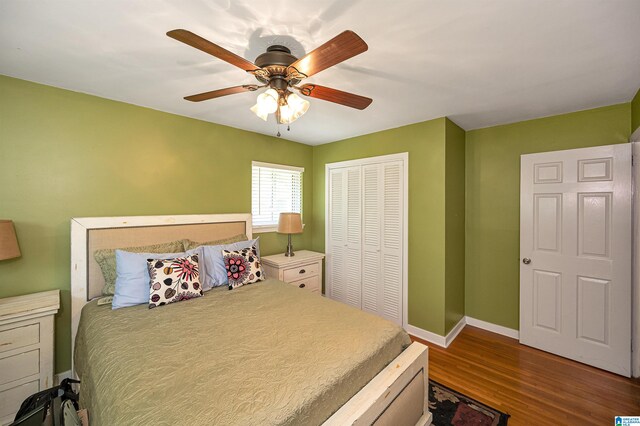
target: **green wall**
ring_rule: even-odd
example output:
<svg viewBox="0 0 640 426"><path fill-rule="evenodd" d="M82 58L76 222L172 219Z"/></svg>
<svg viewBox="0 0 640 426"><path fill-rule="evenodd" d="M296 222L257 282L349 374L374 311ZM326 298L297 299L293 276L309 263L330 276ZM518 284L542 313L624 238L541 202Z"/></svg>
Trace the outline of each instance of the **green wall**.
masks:
<svg viewBox="0 0 640 426"><path fill-rule="evenodd" d="M57 288L62 290L62 308L56 319L56 373L70 368L69 221L71 217L244 212L250 211L250 162L254 160L304 166L304 205L305 233L294 237L295 247L324 251L325 163L403 152L409 152L409 324L445 336L463 315L518 329L519 253L519 158L521 154L626 142L632 130L640 126L640 91L631 103L465 132L448 119L442 118L314 147L122 103L0 76L0 218L14 219L23 257L0 262L0 298ZM266 255L282 251L287 237L269 233L261 234L261 248Z"/></svg>
<svg viewBox="0 0 640 426"><path fill-rule="evenodd" d="M0 76L0 217L14 220L23 257L0 262L0 298L52 289L61 289L62 308L56 318L56 373L70 369L70 218L75 217L250 212L251 160L290 164L304 167L304 212L312 212L312 147L288 141L91 96ZM282 251L286 245L286 236L270 233L261 235L261 249L267 254ZM293 241L297 249L310 248L313 229L311 218L307 213L305 232Z"/></svg>
<svg viewBox="0 0 640 426"><path fill-rule="evenodd" d="M314 179L313 190L313 248L318 251L324 251L325 189L325 164L340 161L405 152L409 152L409 228L408 315L410 324L440 334L444 334L444 326L445 234L445 135L446 119L442 118L314 147L313 158Z"/></svg>
<svg viewBox="0 0 640 426"><path fill-rule="evenodd" d="M445 331L445 335L454 327L465 314L465 184L465 131L447 118L446 122L445 149Z"/></svg>
<svg viewBox="0 0 640 426"><path fill-rule="evenodd" d="M465 310L467 316L515 329L519 329L519 201L520 155L524 154L620 143L627 143L631 127L631 105L628 103L483 129L468 131L466 135L466 251Z"/></svg>
<svg viewBox="0 0 640 426"><path fill-rule="evenodd" d="M633 132L640 127L640 89L636 94L631 103L631 132Z"/></svg>

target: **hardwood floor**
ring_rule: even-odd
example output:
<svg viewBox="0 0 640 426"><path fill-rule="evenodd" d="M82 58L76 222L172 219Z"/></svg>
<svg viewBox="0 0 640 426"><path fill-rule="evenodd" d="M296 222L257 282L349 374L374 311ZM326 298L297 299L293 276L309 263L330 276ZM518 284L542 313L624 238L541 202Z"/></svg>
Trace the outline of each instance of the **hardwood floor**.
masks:
<svg viewBox="0 0 640 426"><path fill-rule="evenodd" d="M629 379L519 344L517 340L467 325L450 346L445 349L412 336L413 340L429 345L429 378L511 415L508 426L528 425L614 425L614 415L640 416L640 379Z"/></svg>

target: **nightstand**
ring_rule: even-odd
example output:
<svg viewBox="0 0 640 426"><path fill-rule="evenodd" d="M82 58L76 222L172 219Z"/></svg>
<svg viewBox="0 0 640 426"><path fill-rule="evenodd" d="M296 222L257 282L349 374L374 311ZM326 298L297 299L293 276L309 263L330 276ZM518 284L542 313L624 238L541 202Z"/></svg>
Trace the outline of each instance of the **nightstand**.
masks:
<svg viewBox="0 0 640 426"><path fill-rule="evenodd" d="M282 254L261 257L261 261L267 278L275 278L320 295L322 286L322 261L325 257L323 253L319 253L305 250L295 251L295 256L291 257L287 257Z"/></svg>
<svg viewBox="0 0 640 426"><path fill-rule="evenodd" d="M27 295L0 299L0 424L11 423L23 400L30 395L53 386L54 332L54 316L60 307L59 289Z"/></svg>

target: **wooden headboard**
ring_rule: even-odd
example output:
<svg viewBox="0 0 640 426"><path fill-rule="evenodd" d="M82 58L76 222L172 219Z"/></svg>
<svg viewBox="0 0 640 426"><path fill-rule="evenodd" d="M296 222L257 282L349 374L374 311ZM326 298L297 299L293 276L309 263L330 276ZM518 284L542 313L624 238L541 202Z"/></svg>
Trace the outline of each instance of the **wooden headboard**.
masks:
<svg viewBox="0 0 640 426"><path fill-rule="evenodd" d="M251 214L221 214L217 215L142 216L72 218L71 223L71 273L72 321L72 354L82 307L91 300L100 296L104 283L102 273L93 255L95 250L107 248L118 248L140 246L173 241L181 239L189 239L201 242L226 238L243 233L252 239Z"/></svg>

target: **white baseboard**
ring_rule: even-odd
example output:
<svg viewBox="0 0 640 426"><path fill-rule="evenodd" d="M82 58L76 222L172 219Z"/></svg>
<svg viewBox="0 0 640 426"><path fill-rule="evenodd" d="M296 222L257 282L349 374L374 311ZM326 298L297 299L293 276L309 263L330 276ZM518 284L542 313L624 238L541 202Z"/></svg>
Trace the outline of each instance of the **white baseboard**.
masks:
<svg viewBox="0 0 640 426"><path fill-rule="evenodd" d="M54 375L54 382L53 386L56 386L60 384L62 380L72 377L71 370L68 370Z"/></svg>
<svg viewBox="0 0 640 426"><path fill-rule="evenodd" d="M519 331L495 324L476 319L468 316L465 316L466 324L489 331L515 339L519 339Z"/></svg>
<svg viewBox="0 0 640 426"><path fill-rule="evenodd" d="M427 331L418 327L412 325L408 325L404 328L408 333L419 338L442 347L445 347L446 341L445 337L435 333Z"/></svg>
<svg viewBox="0 0 640 426"><path fill-rule="evenodd" d="M464 316L445 337L438 334L424 330L418 327L412 325L408 325L404 328L408 333L419 338L442 347L446 348L453 342L460 332L464 329L465 325L469 325L489 331L515 339L519 339L519 331L495 324L480 320L468 316Z"/></svg>
<svg viewBox="0 0 640 426"><path fill-rule="evenodd" d="M445 339L445 347L448 347L455 339L458 335L464 328L466 324L466 317L462 317L459 321L446 336Z"/></svg>
<svg viewBox="0 0 640 426"><path fill-rule="evenodd" d="M411 325L407 325L405 329L408 333L429 342L445 348L449 346L457 336L461 332L465 325L465 317L463 317L446 336L442 336L438 334L431 332L425 330L415 326Z"/></svg>

